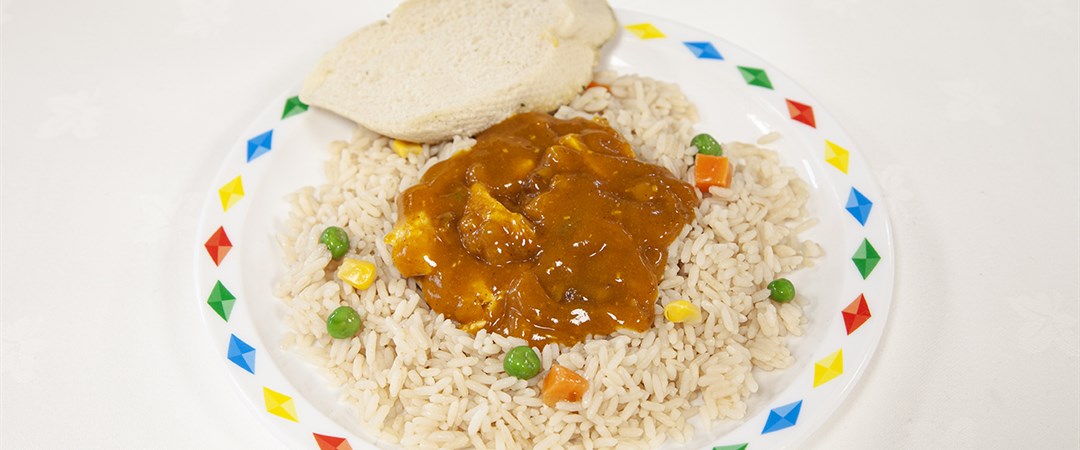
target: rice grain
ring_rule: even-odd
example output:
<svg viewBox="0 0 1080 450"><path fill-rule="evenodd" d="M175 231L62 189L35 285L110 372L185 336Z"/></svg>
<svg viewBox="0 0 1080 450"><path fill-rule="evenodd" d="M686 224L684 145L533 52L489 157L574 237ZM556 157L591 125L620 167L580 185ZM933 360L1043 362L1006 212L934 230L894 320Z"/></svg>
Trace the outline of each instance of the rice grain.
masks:
<svg viewBox="0 0 1080 450"><path fill-rule="evenodd" d="M686 420L699 413L706 422L742 418L747 412L747 398L759 390L754 371L782 369L793 362L786 340L802 334L804 298L778 306L769 300L765 285L775 277L810 265L823 253L816 243L798 240L798 234L818 223L807 212L808 186L770 150L743 143L724 143L724 150L736 166L731 188L713 187L701 200L695 221L684 228L672 246L659 290L654 327L642 333L621 331L566 348L550 344L539 350L544 370L558 363L586 376L591 385L582 402L545 406L540 400L542 376L526 381L504 375L501 356L524 341L481 331L472 336L428 308L415 280L401 278L382 239L393 228L397 194L417 182L425 170L476 142L461 136L441 145L424 145L420 154L402 158L391 151L389 139L358 128L349 142L332 142L326 167L327 185L304 188L286 197L292 207L277 238L287 270L274 289L288 311L288 333L280 343L325 369L330 380L341 387L341 401L355 406L358 425L380 439L415 448L652 448L667 439L686 442L695 433ZM693 148L689 143L698 114L676 86L646 78L596 73L596 81L611 88L592 87L555 113L558 118L602 116L631 143L640 159L664 166L681 179L692 183ZM348 256L374 262L379 278L372 288L358 293L334 278L337 263L317 240L322 229L331 224L347 228L353 244ZM325 332L325 317L340 304L360 311L365 325L351 340L333 340ZM659 304L685 298L702 307L703 320L696 324L673 324L664 320ZM757 141L762 145L780 138L772 132Z"/></svg>

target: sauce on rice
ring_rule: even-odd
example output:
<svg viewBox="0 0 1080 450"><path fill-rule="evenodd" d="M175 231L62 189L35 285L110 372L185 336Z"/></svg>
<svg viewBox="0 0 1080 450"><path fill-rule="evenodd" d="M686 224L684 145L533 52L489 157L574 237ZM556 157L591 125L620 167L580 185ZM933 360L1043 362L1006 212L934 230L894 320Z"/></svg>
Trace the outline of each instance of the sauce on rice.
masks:
<svg viewBox="0 0 1080 450"><path fill-rule="evenodd" d="M453 319L471 333L484 329L504 335L523 338L538 346L551 342L572 345L591 335L607 335L621 328L644 331L653 324L658 287L667 259L667 250L684 226L693 221L698 198L692 186L674 177L667 169L637 160L630 145L602 120L560 120L545 114L531 113L514 116L478 135L475 146L431 167L417 184L398 197L399 215L395 229L385 239L391 245L394 264L403 275L420 277L425 300L433 310Z"/></svg>

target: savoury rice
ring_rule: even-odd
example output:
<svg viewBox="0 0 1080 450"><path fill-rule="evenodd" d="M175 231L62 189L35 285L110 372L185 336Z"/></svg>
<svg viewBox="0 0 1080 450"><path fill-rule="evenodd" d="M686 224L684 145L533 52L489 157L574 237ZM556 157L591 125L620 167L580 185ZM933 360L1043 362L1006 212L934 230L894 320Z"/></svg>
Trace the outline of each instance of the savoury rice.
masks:
<svg viewBox="0 0 1080 450"><path fill-rule="evenodd" d="M324 369L333 383L341 388L341 401L354 406L359 424L374 437L409 448L653 448L670 438L681 442L694 436L686 421L696 414L708 421L741 418L747 413L746 399L759 389L753 369L782 369L794 362L785 340L803 333L802 297L784 305L770 301L765 285L778 276L810 265L822 253L819 246L796 236L816 222L806 213L807 187L791 168L782 166L775 152L748 144L726 143L723 150L736 166L730 188L712 187L698 207L696 217L673 244L660 286L654 327L642 333L627 331L590 339L568 348L552 344L539 350L544 370L556 362L588 378L591 386L580 403L561 402L553 409L540 402L540 376L526 382L504 374L503 353L525 341L480 331L472 336L426 306L416 280L401 277L382 238L394 227L397 194L416 183L427 168L472 145L473 139L461 137L402 158L390 148L390 139L359 128L350 142L332 142L324 186L305 188L289 196L290 214L278 238L287 269L274 291L287 305L289 330L282 343ZM606 86L592 87L555 113L559 118L604 116L632 145L640 159L657 164L690 183L695 150L689 143L698 114L676 86L641 77L599 73L595 82ZM353 242L348 256L374 261L379 277L369 290L357 291L333 277L337 264L317 238L327 225L346 228ZM327 334L325 317L340 304L354 307L364 319L363 329L352 339L333 339ZM702 308L703 321L696 324L674 324L663 319L663 304L686 298Z"/></svg>

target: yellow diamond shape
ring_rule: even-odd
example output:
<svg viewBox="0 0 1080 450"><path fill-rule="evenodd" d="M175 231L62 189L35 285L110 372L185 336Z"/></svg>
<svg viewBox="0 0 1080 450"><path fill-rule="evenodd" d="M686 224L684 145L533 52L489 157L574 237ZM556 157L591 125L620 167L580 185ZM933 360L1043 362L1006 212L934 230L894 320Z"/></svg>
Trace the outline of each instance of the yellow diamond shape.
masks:
<svg viewBox="0 0 1080 450"><path fill-rule="evenodd" d="M662 32L650 23L642 23L638 24L624 26L626 29L641 39L649 39L662 38L666 37Z"/></svg>
<svg viewBox="0 0 1080 450"><path fill-rule="evenodd" d="M231 181L223 186L219 190L219 195L222 205L224 211L226 211L234 205L244 196L244 192L241 177L238 176Z"/></svg>
<svg viewBox="0 0 1080 450"><path fill-rule="evenodd" d="M298 422L297 413L292 398L288 396L264 387L264 401L267 412L285 419Z"/></svg>
<svg viewBox="0 0 1080 450"><path fill-rule="evenodd" d="M840 349L824 358L816 362L814 368L814 378L813 387L817 387L839 376L843 373L843 360L842 349Z"/></svg>
<svg viewBox="0 0 1080 450"><path fill-rule="evenodd" d="M830 141L826 140L825 143L825 161L832 165L845 174L848 173L849 151Z"/></svg>

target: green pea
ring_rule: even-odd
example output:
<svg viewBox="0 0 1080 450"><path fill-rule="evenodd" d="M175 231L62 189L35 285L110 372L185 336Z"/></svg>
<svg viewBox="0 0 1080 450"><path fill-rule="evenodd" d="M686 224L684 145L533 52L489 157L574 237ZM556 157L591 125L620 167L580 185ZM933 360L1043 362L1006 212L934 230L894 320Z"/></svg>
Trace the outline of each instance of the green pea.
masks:
<svg viewBox="0 0 1080 450"><path fill-rule="evenodd" d="M781 303L787 303L794 299L796 291L792 282L785 278L779 278L767 284L767 287L770 291L770 298L775 301Z"/></svg>
<svg viewBox="0 0 1080 450"><path fill-rule="evenodd" d="M722 146L710 135L706 133L695 135L690 143L698 149L698 153L707 155L718 156L722 156L723 152Z"/></svg>
<svg viewBox="0 0 1080 450"><path fill-rule="evenodd" d="M352 337L360 330L362 323L359 313L351 307L347 306L340 306L331 313L327 319L327 331L333 338L344 339Z"/></svg>
<svg viewBox="0 0 1080 450"><path fill-rule="evenodd" d="M540 358L532 348L527 346L518 346L508 351L504 358L504 369L506 373L517 378L526 380L534 377L540 372L542 367Z"/></svg>
<svg viewBox="0 0 1080 450"><path fill-rule="evenodd" d="M334 259L340 259L346 254L349 248L349 238L347 232L342 228L334 226L330 226L323 231L319 239L320 243L325 244Z"/></svg>

